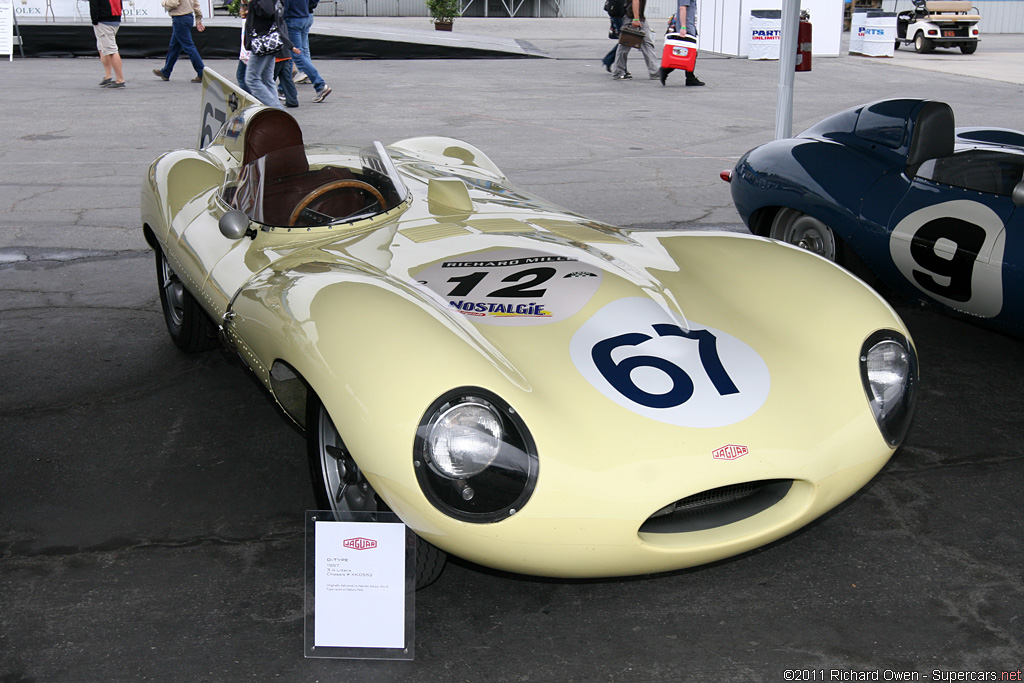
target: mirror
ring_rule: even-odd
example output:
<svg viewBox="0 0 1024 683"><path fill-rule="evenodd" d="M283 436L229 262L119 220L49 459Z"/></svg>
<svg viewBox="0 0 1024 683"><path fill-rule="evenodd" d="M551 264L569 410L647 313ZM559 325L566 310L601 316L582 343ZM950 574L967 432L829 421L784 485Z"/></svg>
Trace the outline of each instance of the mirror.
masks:
<svg viewBox="0 0 1024 683"><path fill-rule="evenodd" d="M256 237L256 231L250 228L250 221L247 215L241 211L237 210L232 210L225 213L219 220L219 229L223 236L232 240L237 240L247 236Z"/></svg>
<svg viewBox="0 0 1024 683"><path fill-rule="evenodd" d="M1011 194L1012 200L1015 206L1024 206L1024 181L1019 181L1014 187Z"/></svg>

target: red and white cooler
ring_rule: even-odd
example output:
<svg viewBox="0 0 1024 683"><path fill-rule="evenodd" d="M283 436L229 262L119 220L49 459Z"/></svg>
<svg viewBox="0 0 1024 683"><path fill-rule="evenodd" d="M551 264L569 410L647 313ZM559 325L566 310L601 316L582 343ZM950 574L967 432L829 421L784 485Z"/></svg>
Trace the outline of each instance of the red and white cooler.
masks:
<svg viewBox="0 0 1024 683"><path fill-rule="evenodd" d="M697 55L697 39L693 36L670 33L665 36L661 67L671 69L678 69L693 72Z"/></svg>

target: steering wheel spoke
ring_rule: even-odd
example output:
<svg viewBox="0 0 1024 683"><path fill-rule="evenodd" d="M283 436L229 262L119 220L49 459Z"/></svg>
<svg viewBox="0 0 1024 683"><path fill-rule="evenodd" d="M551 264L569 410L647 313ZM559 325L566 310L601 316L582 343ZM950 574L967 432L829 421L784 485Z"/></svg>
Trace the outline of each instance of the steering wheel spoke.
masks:
<svg viewBox="0 0 1024 683"><path fill-rule="evenodd" d="M300 200L291 213L288 224L290 226L295 226L300 217L307 217L307 213L312 213L316 218L311 220L315 221L322 217L326 219L323 223L317 222L318 225L330 223L335 219L325 214L309 209L310 205L317 201L321 201L331 193L346 189L358 189L370 194L379 205L382 211L386 211L388 207L382 193L375 187L364 181L351 179L333 181L313 190ZM355 215L363 211L361 210L349 215Z"/></svg>

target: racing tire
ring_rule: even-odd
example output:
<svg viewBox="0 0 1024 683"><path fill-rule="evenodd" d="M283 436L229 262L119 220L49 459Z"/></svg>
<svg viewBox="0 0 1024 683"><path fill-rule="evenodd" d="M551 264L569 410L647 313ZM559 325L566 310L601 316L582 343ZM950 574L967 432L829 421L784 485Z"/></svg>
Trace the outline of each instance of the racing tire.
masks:
<svg viewBox="0 0 1024 683"><path fill-rule="evenodd" d="M195 353L212 350L219 345L217 328L209 317L190 293L170 266L162 250L156 249L156 268L160 300L167 328L173 342L184 353Z"/></svg>
<svg viewBox="0 0 1024 683"><path fill-rule="evenodd" d="M960 47L961 53L967 55L973 54L977 51L978 43L976 42L972 42L970 43L961 43Z"/></svg>
<svg viewBox="0 0 1024 683"><path fill-rule="evenodd" d="M919 31L915 36L914 43L916 53L929 53L934 51L934 45L933 41L925 36L924 33Z"/></svg>
<svg viewBox="0 0 1024 683"><path fill-rule="evenodd" d="M783 208L775 216L766 235L772 239L795 245L841 265L841 242L827 225L812 216L790 208Z"/></svg>
<svg viewBox="0 0 1024 683"><path fill-rule="evenodd" d="M308 460L315 498L319 509L342 513L362 512L367 513L390 511L385 502L379 498L370 484L366 481L354 459L349 452L325 407L313 391L308 390L306 405L306 439ZM416 535L415 589L419 590L432 584L440 577L447 560L447 553Z"/></svg>

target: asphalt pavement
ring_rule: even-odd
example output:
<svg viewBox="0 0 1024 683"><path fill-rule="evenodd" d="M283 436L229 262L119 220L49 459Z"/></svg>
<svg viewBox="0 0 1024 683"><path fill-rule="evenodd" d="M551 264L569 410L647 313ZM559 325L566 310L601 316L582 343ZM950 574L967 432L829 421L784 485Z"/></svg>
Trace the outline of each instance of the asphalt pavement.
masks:
<svg viewBox="0 0 1024 683"><path fill-rule="evenodd" d="M926 680L1019 680L1024 660L1024 558L1022 342L904 302L893 302L913 333L921 358L921 399L908 438L889 465L855 497L797 534L734 559L671 574L603 581L546 580L503 574L454 560L437 583L415 595L415 660L404 662L305 659L303 655L303 512L313 507L302 441L252 379L220 351L185 357L167 338L157 296L153 258L139 227L139 187L151 161L165 150L195 145L201 112L186 60L165 83L150 74L158 60L126 60L126 90L98 89L102 71L96 58L0 61L0 449L0 681L500 681L861 680L858 675ZM295 114L308 141L362 142L434 134L463 138L485 150L518 186L595 219L630 227L743 230L719 172L774 134L778 64L702 54L696 71L707 87L685 87L678 73L664 86L645 78L638 52L629 59L634 80L614 82L598 60L611 46L603 19L457 19L455 31L527 40L552 59L321 61L318 66L335 92L320 105L303 85ZM796 78L793 129L797 131L840 109L889 96L929 97L951 103L959 124L1024 129L1024 42L1020 36L987 36L976 54L897 52L892 59L821 58ZM427 19L317 19L410 25ZM233 60L207 64L232 76Z"/></svg>

